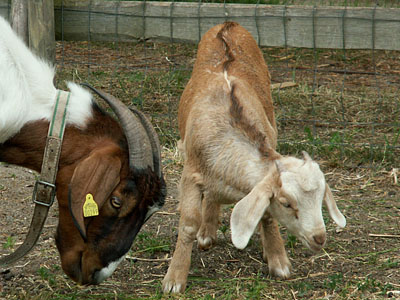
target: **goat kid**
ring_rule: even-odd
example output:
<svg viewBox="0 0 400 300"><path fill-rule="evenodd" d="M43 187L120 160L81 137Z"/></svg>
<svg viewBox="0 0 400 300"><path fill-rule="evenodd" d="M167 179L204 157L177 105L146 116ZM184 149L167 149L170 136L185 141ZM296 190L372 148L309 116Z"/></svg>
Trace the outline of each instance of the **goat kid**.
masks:
<svg viewBox="0 0 400 300"><path fill-rule="evenodd" d="M62 267L67 275L80 284L97 284L109 277L130 248L137 233L148 217L163 205L165 196L165 184L161 170L160 146L157 135L148 120L139 112L135 110L131 111L121 102L110 95L96 91L109 104L116 114L121 124L100 109L88 91L73 83L67 83L71 93L66 119L66 126L56 182L56 193L59 209L59 222L56 235L56 243L60 254ZM45 62L33 55L16 35L6 21L0 17L0 161L25 167L40 172L49 123L52 116L57 89L53 86L54 70ZM82 211L85 199L88 193L92 194L99 210L99 216L84 217Z"/></svg>
<svg viewBox="0 0 400 300"><path fill-rule="evenodd" d="M277 220L296 236L312 251L318 251L325 245L326 231L321 210L323 199L333 220L341 227L345 226L346 220L337 207L331 192L317 163L305 152L303 159L283 156L276 152L277 132L270 89L270 76L261 52L251 34L236 23L228 22L212 28L204 35L199 45L192 76L181 97L178 116L181 139L180 144L184 159L184 167L179 188L180 218L177 244L167 273L163 281L163 292L183 292L186 287L193 243L196 237L200 249L208 249L215 243L218 224L220 205L235 203L230 222L233 245L240 249L244 249L258 224L263 250L263 258L268 264L270 274L283 278L289 277L291 265L286 253L279 231Z"/></svg>

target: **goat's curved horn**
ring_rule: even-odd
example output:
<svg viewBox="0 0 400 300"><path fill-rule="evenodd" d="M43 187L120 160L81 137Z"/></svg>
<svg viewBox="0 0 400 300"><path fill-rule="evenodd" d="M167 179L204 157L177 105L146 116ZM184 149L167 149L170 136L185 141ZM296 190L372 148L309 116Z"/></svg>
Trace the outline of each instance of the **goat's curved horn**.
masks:
<svg viewBox="0 0 400 300"><path fill-rule="evenodd" d="M82 85L89 88L107 102L115 113L120 121L127 140L129 151L129 164L131 168L146 169L149 165L153 171L158 172L156 164L160 170L159 161L155 163L153 160L153 143L150 138L145 124L143 124L142 117L145 118L144 115L140 116L136 113L132 113L130 109L119 100L111 95L95 88L86 83L82 84Z"/></svg>
<svg viewBox="0 0 400 300"><path fill-rule="evenodd" d="M154 128L151 123L145 115L140 111L135 108L131 107L130 106L130 110L141 120L142 124L146 131L148 135L151 144L152 152L153 156L154 170L159 177L163 176L162 175L161 162L161 151L159 139L157 134Z"/></svg>

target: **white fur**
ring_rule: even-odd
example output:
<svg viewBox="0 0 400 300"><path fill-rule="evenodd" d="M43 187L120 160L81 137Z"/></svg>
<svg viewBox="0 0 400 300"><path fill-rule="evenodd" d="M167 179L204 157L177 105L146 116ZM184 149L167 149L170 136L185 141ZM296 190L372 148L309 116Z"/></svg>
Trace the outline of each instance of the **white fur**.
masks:
<svg viewBox="0 0 400 300"><path fill-rule="evenodd" d="M167 292L178 293L183 292L183 285L180 283L173 284L169 282L168 282L164 288L164 292L169 293Z"/></svg>
<svg viewBox="0 0 400 300"><path fill-rule="evenodd" d="M288 266L284 266L280 268L277 268L273 270L277 277L282 278L289 278L290 274L290 270Z"/></svg>
<svg viewBox="0 0 400 300"><path fill-rule="evenodd" d="M178 116L182 141L179 148L184 150L184 166L180 187L180 218L178 239L171 263L163 281L163 292L183 292L186 285L195 233L201 246L208 242L204 231L215 233L218 222L220 204L235 203L230 220L233 245L240 249L245 248L253 232L258 228L260 232L263 249L263 259L268 262L271 274L283 278L289 278L291 265L284 248L276 219L293 232L312 250L320 250L326 240L325 231L321 210L325 191L330 191L317 164L305 152L303 160L292 157L284 157L275 151L277 144L277 131L269 86L270 77L261 52L251 34L237 24L229 23L215 26L203 36L198 48L197 57L192 76L181 97ZM329 208L335 211L334 215L341 216L331 195ZM186 227L194 228L195 232L191 235L185 232ZM223 64L223 71L216 65Z"/></svg>
<svg viewBox="0 0 400 300"><path fill-rule="evenodd" d="M98 284L102 282L110 276L111 276L120 263L125 257L125 255L119 259L113 262L109 263L107 267L103 268L99 271L95 273L95 278L96 284Z"/></svg>
<svg viewBox="0 0 400 300"><path fill-rule="evenodd" d="M290 211L286 214L287 210L282 211L276 215L279 221L287 227L290 232L300 238L304 245L311 249L315 248L313 238L315 234L325 233L325 226L321 210L325 192L325 178L317 163L310 161L304 161L296 158L288 157L281 160L289 159L288 170L281 173L282 187L286 194L290 195L292 199L297 199L296 203L298 208L298 218L294 218Z"/></svg>
<svg viewBox="0 0 400 300"><path fill-rule="evenodd" d="M54 103L56 95L56 89L53 84L53 80L55 72L53 67L33 54L31 52L13 31L6 20L0 17L0 127L0 143L2 143L17 133L26 123L42 119L49 120L52 116ZM92 98L89 92L77 85L72 83L68 83L68 87L72 93L70 99L67 117L67 124L73 124L79 127L84 127L88 118L92 116L91 108Z"/></svg>
<svg viewBox="0 0 400 300"><path fill-rule="evenodd" d="M229 79L228 78L228 74L226 70L224 70L224 77L227 83L229 91L230 89L231 91L231 83Z"/></svg>

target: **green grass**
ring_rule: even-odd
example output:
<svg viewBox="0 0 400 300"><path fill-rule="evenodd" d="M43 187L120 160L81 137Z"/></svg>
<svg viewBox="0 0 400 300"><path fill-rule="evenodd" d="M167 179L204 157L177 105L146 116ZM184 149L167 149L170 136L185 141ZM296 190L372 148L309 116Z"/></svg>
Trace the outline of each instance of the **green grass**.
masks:
<svg viewBox="0 0 400 300"><path fill-rule="evenodd" d="M396 164L400 153L399 145L400 125L396 117L399 109L396 98L396 94L390 90L380 91L380 103L374 95L377 92L371 89L354 92L349 91L345 93L333 89L327 86L322 86L314 90L307 84L300 83L298 87L286 90L274 91L273 95L276 100L276 107L277 121L279 128L279 145L278 150L285 154L295 154L305 150L320 159L327 160L328 166L333 167L354 166L375 164L383 166ZM371 107L381 111L371 115ZM379 120L373 118L379 113ZM341 116L345 116L344 121Z"/></svg>
<svg viewBox="0 0 400 300"><path fill-rule="evenodd" d="M55 284L56 281L54 273L47 267L41 267L38 269L38 273L41 278L49 283L50 286L56 285ZM58 267L57 269L59 269Z"/></svg>
<svg viewBox="0 0 400 300"><path fill-rule="evenodd" d="M391 258L389 258L382 262L381 267L383 269L390 269L395 268L395 269L399 268L400 264L400 261L395 259L394 260Z"/></svg>
<svg viewBox="0 0 400 300"><path fill-rule="evenodd" d="M15 238L12 236L8 236L6 241L3 245L3 249L13 249L15 244Z"/></svg>
<svg viewBox="0 0 400 300"><path fill-rule="evenodd" d="M161 253L159 252L169 253L171 245L171 242L163 237L158 236L153 232L140 231L137 236L134 244L131 251L131 255L136 255L140 253L145 253L152 254Z"/></svg>
<svg viewBox="0 0 400 300"><path fill-rule="evenodd" d="M366 76L363 80L363 84L358 84L360 74L336 75L335 69L373 72L373 63L370 51L293 49L265 48L263 52L274 82L293 80L299 85L292 88L272 91L278 127L278 151L288 155L298 155L305 149L316 159L326 161L327 166L333 168L339 167L378 166L385 167L395 165L399 156L400 124L397 117L400 113L397 88L383 77ZM76 52L59 72L61 88L63 84L63 78L89 82L95 86L104 88L128 104L133 104L149 115L160 137L161 144L168 149L174 149L179 136L177 128L177 113L179 98L190 76L196 49L196 45L182 44L147 43L141 44L123 43L108 43L92 42L90 49L97 55L106 49L111 61L101 60L102 66L83 67L89 55L79 48L80 43L76 43ZM394 51L375 51L375 60L383 70L397 69L391 62L396 55ZM313 70L316 66L323 71L333 71L317 73L314 78ZM287 67L285 76L274 70Z"/></svg>
<svg viewBox="0 0 400 300"><path fill-rule="evenodd" d="M142 296L136 296L131 293L125 293L109 291L104 291L100 293L91 291L89 288L75 289L66 294L55 291L51 292L43 292L40 296L26 295L19 298L8 298L13 299L23 300L27 299L32 300L111 300L131 300L146 299L150 300L163 299L189 299L204 300L219 299L223 300L238 299L242 300L249 299L293 299L293 294L298 299L324 299L324 294L335 294L335 299L367 299L375 294L375 299L385 299L387 291L392 290L394 286L386 284L369 277L363 278L350 282L336 274L335 274L322 284L326 292L316 293L315 290L319 288L317 284L306 282L298 282L283 284L280 288L270 289L271 282L257 277L253 278L247 278L220 280L198 279L195 284L199 286L195 290L189 288L184 294L176 295L163 295L159 286L155 289L153 293ZM203 288L210 284L218 292L208 293L203 291Z"/></svg>

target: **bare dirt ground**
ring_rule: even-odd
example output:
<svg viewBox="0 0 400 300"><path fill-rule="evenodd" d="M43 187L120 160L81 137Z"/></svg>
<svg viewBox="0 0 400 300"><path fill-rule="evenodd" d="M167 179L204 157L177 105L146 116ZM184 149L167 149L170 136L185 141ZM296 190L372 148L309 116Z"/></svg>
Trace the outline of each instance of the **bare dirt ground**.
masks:
<svg viewBox="0 0 400 300"><path fill-rule="evenodd" d="M65 43L59 46L58 64L65 66L58 71L58 85L63 86L63 79L89 82L105 89L129 103L139 104L146 113L151 116L164 145L163 154L164 171L168 185L168 196L164 208L150 219L139 234L127 258L107 281L98 286L78 287L63 274L53 236L57 225L57 204L52 207L41 238L32 252L12 267L0 269L0 299L240 299L382 299L399 297L400 285L400 185L396 178L400 179L398 150L388 146L398 146L397 128L375 127L376 136L371 136L371 127L335 129L345 140L339 140L340 147L333 143L332 123L323 123L311 137L302 124L289 120L280 123L280 132L288 146L280 148L282 152L295 154L305 149L310 151L321 165L340 208L347 218L348 224L343 230L338 230L324 211L328 234L327 245L322 253L312 254L282 227L282 234L286 240L286 248L293 266L293 276L286 281L269 278L266 264L262 262L258 234L254 235L248 247L241 251L234 248L230 240L229 220L230 208L223 209L217 245L206 253L194 248L187 293L176 296L162 296L160 283L167 270L176 243L179 214L177 210L177 190L182 164L176 152L176 109L179 97L188 78L195 54L195 47L155 44L148 46L124 44L92 44L89 49L86 43ZM383 112L379 116L385 124L398 121L399 54L394 52L375 53L373 59L370 52L347 53L346 60L335 52L320 52L316 64L313 51L294 51L266 49L274 83L296 79L297 87L274 95L278 120L288 116L292 119L306 119L320 111L320 119L331 121L342 118L340 109L344 103L346 120L356 124L376 118L376 110ZM33 206L30 199L36 174L22 168L0 164L0 254L9 253L21 243L30 223ZM367 155L355 146L362 141L370 141L381 133L384 149L376 155ZM372 58L385 76L370 75ZM307 144L303 147L291 145L297 140ZM384 104L375 103L377 93ZM347 75L334 71L347 69ZM325 72L314 73L316 66ZM383 136L389 141L386 149ZM349 70L367 74L350 73ZM314 105L308 102L314 98Z"/></svg>
<svg viewBox="0 0 400 300"><path fill-rule="evenodd" d="M386 299L390 291L400 290L400 206L399 202L400 188L393 183L393 178L388 171L373 177L369 171L355 173L327 173L328 182L334 189L337 201L348 221L347 227L339 232L327 216L328 242L322 253L313 254L282 230L287 240L286 246L293 266L293 277L287 281L281 281L269 277L266 265L262 262L259 237L255 233L249 246L243 251L236 250L230 241L229 226L229 209L224 210L217 247L205 252L194 248L188 289L184 299L206 299L204 295L221 299L268 299L283 299L293 294L293 299ZM62 273L53 235L57 222L57 206L53 207L38 244L30 254L10 268L2 269L0 276L1 295L6 299L147 299L161 295L160 281L166 272L176 239L176 230L179 216L176 211L178 178L169 172L167 201L163 210L150 219L139 235L129 255L109 280L97 287L78 287ZM35 177L31 171L16 167L0 166L1 226L1 253L8 253L10 249L4 249L11 236L15 248L21 241L29 226L32 209L30 198ZM227 288L230 292L227 297Z"/></svg>

